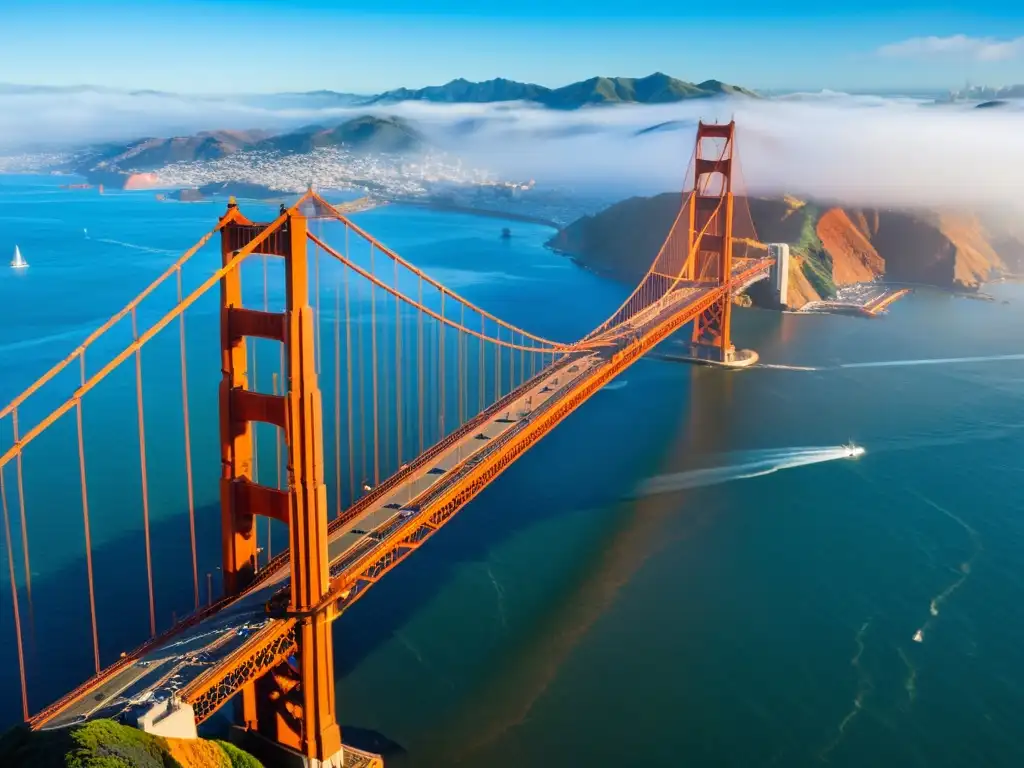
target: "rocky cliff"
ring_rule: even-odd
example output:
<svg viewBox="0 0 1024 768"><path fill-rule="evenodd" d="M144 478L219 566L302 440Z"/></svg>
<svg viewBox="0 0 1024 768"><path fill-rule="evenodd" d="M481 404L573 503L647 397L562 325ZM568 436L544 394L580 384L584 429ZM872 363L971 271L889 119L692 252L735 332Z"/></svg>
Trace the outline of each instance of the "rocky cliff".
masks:
<svg viewBox="0 0 1024 768"><path fill-rule="evenodd" d="M833 294L837 286L866 281L882 276L895 281L928 284L943 288L972 290L991 277L1024 272L1024 227L1015 228L1003 221L960 212L856 208L786 197L737 199L737 210L748 207L760 242L787 242L791 248L789 303L795 307ZM582 218L559 232L548 244L587 267L628 283L640 279L654 258L680 206L680 194L665 194L650 198L632 198L612 206L596 215Z"/></svg>

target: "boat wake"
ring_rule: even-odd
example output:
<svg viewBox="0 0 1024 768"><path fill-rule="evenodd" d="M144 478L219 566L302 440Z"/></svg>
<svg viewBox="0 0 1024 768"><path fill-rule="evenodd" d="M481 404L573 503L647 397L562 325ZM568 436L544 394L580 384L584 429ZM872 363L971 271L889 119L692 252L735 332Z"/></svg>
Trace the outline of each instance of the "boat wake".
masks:
<svg viewBox="0 0 1024 768"><path fill-rule="evenodd" d="M821 369L815 367L778 364L772 364L760 363L753 366L756 368L761 368L778 370L801 371L817 371Z"/></svg>
<svg viewBox="0 0 1024 768"><path fill-rule="evenodd" d="M1024 354L1008 354L1006 355L929 359L905 360L887 361L843 364L836 367L841 369L864 368L899 367L929 365L944 365L1024 360Z"/></svg>
<svg viewBox="0 0 1024 768"><path fill-rule="evenodd" d="M946 358L914 359L849 363L830 366L805 366L762 363L757 364L754 368L794 371L816 371L899 367L933 365L949 365L987 363L1024 360L1024 354L1006 354L985 356Z"/></svg>
<svg viewBox="0 0 1024 768"><path fill-rule="evenodd" d="M157 248L112 239L102 238L97 238L98 242L114 245L149 253L162 254L176 254L179 252L174 250Z"/></svg>
<svg viewBox="0 0 1024 768"><path fill-rule="evenodd" d="M617 380L619 381L614 381L606 385L602 388L602 391L615 391L623 389L628 385L628 380Z"/></svg>
<svg viewBox="0 0 1024 768"><path fill-rule="evenodd" d="M779 449L770 449L739 452L732 455L736 462L727 465L653 477L642 483L633 494L634 498L638 498L762 476L788 469L842 459L853 459L864 455L864 448L852 445Z"/></svg>
<svg viewBox="0 0 1024 768"><path fill-rule="evenodd" d="M971 544L971 549L970 553L954 572L957 576L950 584L933 598L929 604L929 617L926 621L915 633L912 639L916 642L921 643L939 615L941 606L961 587L971 574L973 564L983 549L978 532L961 518L949 510L918 492L912 489L907 489L922 502L944 515L958 525L966 532Z"/></svg>

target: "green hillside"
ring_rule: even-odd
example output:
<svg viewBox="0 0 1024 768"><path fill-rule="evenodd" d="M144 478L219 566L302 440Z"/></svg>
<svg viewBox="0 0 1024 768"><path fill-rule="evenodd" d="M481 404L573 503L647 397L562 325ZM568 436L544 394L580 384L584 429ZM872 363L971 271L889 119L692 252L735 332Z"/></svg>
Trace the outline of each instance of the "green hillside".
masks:
<svg viewBox="0 0 1024 768"><path fill-rule="evenodd" d="M397 117L379 117L366 115L352 119L333 127L311 126L269 138L255 145L255 149L266 149L286 152L305 153L321 147L344 146L357 151L398 153L411 151L422 147L424 143L422 136L409 122Z"/></svg>
<svg viewBox="0 0 1024 768"><path fill-rule="evenodd" d="M49 731L32 731L24 726L17 727L0 736L0 765L4 768L264 768L261 762L229 743L202 739L184 740L159 737L113 721L100 719L68 728Z"/></svg>
<svg viewBox="0 0 1024 768"><path fill-rule="evenodd" d="M715 80L708 80L697 84L680 80L659 72L642 78L610 77L596 77L553 89L538 85L502 79L497 79L474 83L459 78L444 85L415 89L402 88L386 92L372 99L372 103L391 103L411 100L444 103L482 103L521 100L533 101L553 109L576 109L587 105L606 104L658 104L725 95L757 96L754 92Z"/></svg>

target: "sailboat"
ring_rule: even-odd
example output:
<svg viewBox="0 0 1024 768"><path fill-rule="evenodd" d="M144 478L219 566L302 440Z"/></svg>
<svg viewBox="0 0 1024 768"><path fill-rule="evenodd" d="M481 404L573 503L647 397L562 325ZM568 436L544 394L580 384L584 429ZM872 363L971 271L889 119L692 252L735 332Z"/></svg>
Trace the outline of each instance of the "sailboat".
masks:
<svg viewBox="0 0 1024 768"><path fill-rule="evenodd" d="M14 251L14 256L10 266L15 269L20 269L27 268L29 265L24 259L17 244Z"/></svg>

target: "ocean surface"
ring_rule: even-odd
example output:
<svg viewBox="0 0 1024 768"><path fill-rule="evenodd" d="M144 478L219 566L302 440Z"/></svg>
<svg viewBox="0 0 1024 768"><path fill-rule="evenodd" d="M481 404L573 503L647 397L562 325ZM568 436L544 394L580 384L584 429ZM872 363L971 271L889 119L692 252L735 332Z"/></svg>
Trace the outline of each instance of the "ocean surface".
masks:
<svg viewBox="0 0 1024 768"><path fill-rule="evenodd" d="M388 751L389 766L639 765L790 766L1018 766L1024 764L1024 612L1024 462L1024 288L996 284L992 303L918 291L877 320L736 310L733 338L770 366L734 373L644 359L585 405L515 464L426 545L334 624L340 719L349 736ZM21 275L0 266L0 402L7 402L121 307L214 223L224 204L161 204L150 194L57 190L66 179L0 176L0 254L6 264L16 242L32 266ZM543 335L568 340L581 335L616 309L626 292L542 248L551 230L517 222L390 207L359 214L355 220L396 251L495 314ZM12 501L13 555L26 638L32 711L88 676L92 663L74 410L51 442L43 437L26 452L24 465L33 602L29 612L17 505ZM144 562L138 553L141 530L134 367L130 360L83 404L102 661L107 664L145 638L148 624ZM194 597L183 481L178 336L174 327L143 354L158 630L189 609ZM217 589L216 299L188 313L189 377L201 597ZM0 538L0 720L9 725L20 716L7 546ZM206 251L183 281L186 292L217 264ZM132 339L129 318L96 357L115 352ZM55 393L21 416L30 425L61 399ZM858 460L844 459L841 445L852 440L867 450ZM257 219L274 215L271 205L242 204ZM0 449L11 445L10 420L0 424ZM16 492L13 466L4 472L9 501ZM140 310L140 327L160 316ZM270 445L260 434L262 463Z"/></svg>

